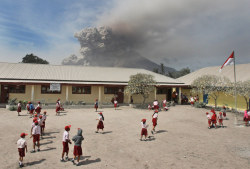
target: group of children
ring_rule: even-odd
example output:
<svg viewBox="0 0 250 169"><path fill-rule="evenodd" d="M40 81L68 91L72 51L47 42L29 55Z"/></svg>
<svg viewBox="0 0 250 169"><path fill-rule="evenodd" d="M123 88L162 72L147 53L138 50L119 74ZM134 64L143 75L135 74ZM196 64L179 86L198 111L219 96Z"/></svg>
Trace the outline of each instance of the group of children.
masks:
<svg viewBox="0 0 250 169"><path fill-rule="evenodd" d="M149 125L146 124L146 119L142 119L141 122L141 128L142 126L141 132L141 136L140 140L142 141L143 135L144 137L144 141L146 141L148 134L148 133L147 129ZM155 109L153 114L152 117L152 123L153 127L151 131L152 134L156 133L155 128L157 126L158 116L158 109Z"/></svg>
<svg viewBox="0 0 250 169"><path fill-rule="evenodd" d="M37 151L40 151L40 137L43 135L45 127L45 122L47 118L46 114L48 113L45 110L43 115L40 114L42 109L36 109L37 111L35 112L40 113L38 114L34 114L34 117L33 122L31 126L31 130L30 137L31 139L33 136L33 148L31 152L34 153L35 151L35 146L37 146ZM23 133L20 134L20 138L17 142L18 149L19 155L19 167L23 167L23 157L25 157L25 148L27 153L27 143L25 139L25 136L29 134Z"/></svg>
<svg viewBox="0 0 250 169"><path fill-rule="evenodd" d="M58 98L56 102L56 111L55 109L56 115L60 115L60 111L64 111L64 109L61 103L60 98Z"/></svg>
<svg viewBox="0 0 250 169"><path fill-rule="evenodd" d="M42 109L40 101L38 101L38 104L35 108L33 104L31 104L33 103L29 101L26 106L27 113L30 114L30 118L32 118L35 111L37 114L40 114ZM21 101L19 101L17 107L17 111L19 117L22 110L22 108Z"/></svg>
<svg viewBox="0 0 250 169"><path fill-rule="evenodd" d="M226 114L226 109L227 108L223 107L223 112L219 112L218 117L214 109L211 109L212 115L212 116L208 113L210 112L206 112L206 114L208 122L208 128L210 129L212 127L217 128L217 121L219 122L219 126L223 128L224 127L223 124L223 120L226 119L227 119Z"/></svg>
<svg viewBox="0 0 250 169"><path fill-rule="evenodd" d="M158 100L154 100L153 105L152 107L151 104L148 104L148 110L154 110L158 109L159 111L160 108ZM170 108L167 107L167 102L165 98L162 102L162 108L165 112L166 111Z"/></svg>

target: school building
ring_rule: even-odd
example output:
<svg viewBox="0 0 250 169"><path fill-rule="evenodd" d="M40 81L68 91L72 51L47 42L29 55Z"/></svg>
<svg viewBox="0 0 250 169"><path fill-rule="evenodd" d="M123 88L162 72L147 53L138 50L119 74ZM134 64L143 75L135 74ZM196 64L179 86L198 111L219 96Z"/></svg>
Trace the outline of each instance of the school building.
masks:
<svg viewBox="0 0 250 169"><path fill-rule="evenodd" d="M171 100L171 95L173 91L181 94L182 87L186 87L187 85L177 80L147 70L130 68L106 67L90 67L62 65L31 64L30 64L18 63L0 63L0 103L7 103L9 99L13 99L15 98L19 101L31 101L35 102L40 101L43 103L54 104L59 97L63 103L68 102L72 102L76 103L83 102L87 104L94 104L95 99L98 99L101 104L110 104L113 97L117 97L118 102L128 104L131 100L131 96L124 93L124 89L128 84L130 76L139 73L149 74L153 75L157 84L154 91L146 101L147 102L153 102L154 98L160 101L164 99ZM143 98L139 95L132 95L133 101L135 103L142 103Z"/></svg>
<svg viewBox="0 0 250 169"><path fill-rule="evenodd" d="M189 87L184 88L182 89L182 93L189 97L193 95L189 92L191 91L191 87L190 86L195 79L202 76L207 75L225 76L226 77L232 82L234 82L234 66L230 65L223 68L221 72L219 72L219 70L221 66L209 67L203 68L199 70L193 72L177 79L177 80L182 82L189 86ZM238 64L235 66L236 68L236 81L249 81L250 79L250 73L249 75L250 69L250 63L248 64ZM225 105L231 108L235 108L235 98L232 96L227 95L224 93L220 93L217 102L217 106L221 106ZM244 110L246 109L246 103L245 99L241 96L237 96L237 108ZM212 99L208 99L208 95L199 93L199 100L208 103L208 105L214 106L214 100Z"/></svg>

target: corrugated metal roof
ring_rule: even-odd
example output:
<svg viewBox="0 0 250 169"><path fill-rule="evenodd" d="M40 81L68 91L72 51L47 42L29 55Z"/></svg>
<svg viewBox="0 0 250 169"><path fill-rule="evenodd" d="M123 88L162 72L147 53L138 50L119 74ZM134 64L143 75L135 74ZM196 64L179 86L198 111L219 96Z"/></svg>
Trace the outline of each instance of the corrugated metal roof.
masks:
<svg viewBox="0 0 250 169"><path fill-rule="evenodd" d="M195 79L204 75L211 75L224 76L228 78L233 82L234 82L234 66L232 65L231 65L223 68L221 72L219 72L219 70L221 66L211 67L206 67L186 75L177 79L178 80L188 85L192 85L191 84ZM250 80L250 63L248 64L238 64L235 66L236 68L236 80L239 81L243 81Z"/></svg>
<svg viewBox="0 0 250 169"><path fill-rule="evenodd" d="M135 74L140 73L150 74L154 76L157 84L162 85L172 85L174 84L179 85L184 84L177 80L143 69L128 68L110 67L94 67L86 66L88 67L80 66L58 65L35 64L13 63L6 63L0 62L0 82L20 82L43 83L49 83L54 82L74 84L124 84L126 85L129 80L130 76Z"/></svg>

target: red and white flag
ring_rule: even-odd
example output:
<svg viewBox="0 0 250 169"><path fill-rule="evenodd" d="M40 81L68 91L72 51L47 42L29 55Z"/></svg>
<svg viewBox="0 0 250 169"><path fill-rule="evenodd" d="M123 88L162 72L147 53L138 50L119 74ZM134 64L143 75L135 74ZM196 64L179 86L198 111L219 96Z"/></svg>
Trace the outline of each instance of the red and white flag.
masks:
<svg viewBox="0 0 250 169"><path fill-rule="evenodd" d="M234 50L229 57L221 67L219 71L221 72L222 68L225 66L232 64L234 61Z"/></svg>

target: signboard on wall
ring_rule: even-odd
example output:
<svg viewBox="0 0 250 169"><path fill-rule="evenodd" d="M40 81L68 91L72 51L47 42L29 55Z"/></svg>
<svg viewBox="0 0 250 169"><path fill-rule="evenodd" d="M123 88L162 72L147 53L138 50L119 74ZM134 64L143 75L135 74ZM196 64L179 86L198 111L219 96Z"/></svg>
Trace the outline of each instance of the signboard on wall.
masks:
<svg viewBox="0 0 250 169"><path fill-rule="evenodd" d="M60 83L51 83L50 86L50 90L53 91L60 91L61 85Z"/></svg>

